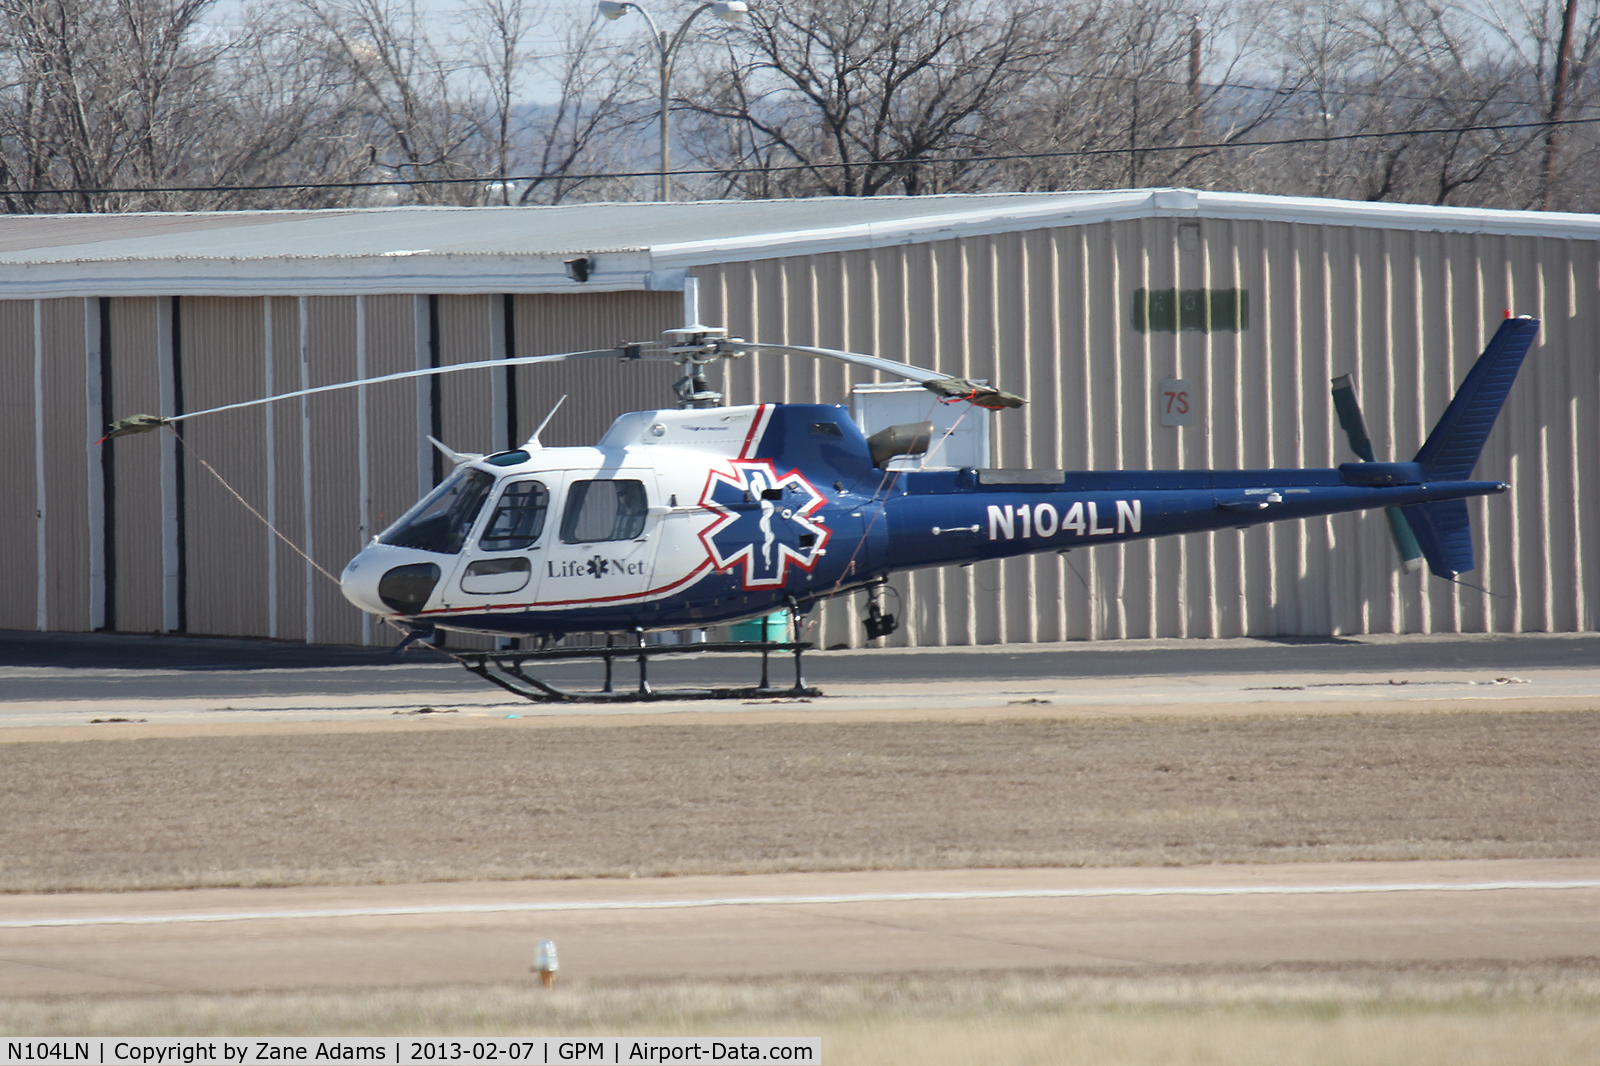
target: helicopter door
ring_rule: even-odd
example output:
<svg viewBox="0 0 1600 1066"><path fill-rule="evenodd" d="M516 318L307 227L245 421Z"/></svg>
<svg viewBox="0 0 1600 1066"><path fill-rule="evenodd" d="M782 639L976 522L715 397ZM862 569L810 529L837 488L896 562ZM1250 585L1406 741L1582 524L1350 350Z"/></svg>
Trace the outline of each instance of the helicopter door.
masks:
<svg viewBox="0 0 1600 1066"><path fill-rule="evenodd" d="M545 528L552 498L547 478L513 477L501 482L481 534L464 553L448 596L451 606L533 602L537 591L544 545L550 539Z"/></svg>
<svg viewBox="0 0 1600 1066"><path fill-rule="evenodd" d="M658 538L654 535L660 520L649 512L656 492L654 471L628 468L593 472L576 470L566 476L557 529L549 537L540 579L539 602L550 607L601 607L624 604L650 589Z"/></svg>

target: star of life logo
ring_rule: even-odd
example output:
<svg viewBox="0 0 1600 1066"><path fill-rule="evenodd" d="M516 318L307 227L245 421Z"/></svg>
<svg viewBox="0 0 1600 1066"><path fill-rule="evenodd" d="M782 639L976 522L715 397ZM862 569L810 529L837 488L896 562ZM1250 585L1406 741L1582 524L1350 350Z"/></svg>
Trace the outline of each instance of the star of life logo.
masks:
<svg viewBox="0 0 1600 1066"><path fill-rule="evenodd" d="M730 474L714 468L709 475L699 503L719 516L699 535L719 573L742 565L741 581L745 589L780 587L787 581L790 561L807 572L813 568L832 532L813 517L827 500L796 470L778 476L771 460L732 460Z"/></svg>

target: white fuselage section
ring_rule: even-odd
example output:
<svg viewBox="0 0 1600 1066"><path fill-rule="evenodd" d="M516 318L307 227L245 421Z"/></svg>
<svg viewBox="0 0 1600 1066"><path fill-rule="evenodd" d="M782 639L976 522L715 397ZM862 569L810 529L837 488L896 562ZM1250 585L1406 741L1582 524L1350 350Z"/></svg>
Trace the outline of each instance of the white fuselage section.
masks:
<svg viewBox="0 0 1600 1066"><path fill-rule="evenodd" d="M726 569L742 560L718 559L715 542L703 535L727 521L725 511L707 500L714 485L738 479L776 519L784 508L762 498L761 491L778 478L738 468L762 432L771 407L765 406L636 412L621 416L595 447L544 448L532 443L517 451L464 461L448 481L349 562L340 580L345 597L364 610L385 615L403 615L449 628L453 619L534 611L583 613L641 603L675 594L712 569ZM767 521L766 543L750 543L754 575L782 573L782 549ZM404 600L395 573L422 574L410 587L416 599ZM419 592L431 566L439 570L430 590Z"/></svg>

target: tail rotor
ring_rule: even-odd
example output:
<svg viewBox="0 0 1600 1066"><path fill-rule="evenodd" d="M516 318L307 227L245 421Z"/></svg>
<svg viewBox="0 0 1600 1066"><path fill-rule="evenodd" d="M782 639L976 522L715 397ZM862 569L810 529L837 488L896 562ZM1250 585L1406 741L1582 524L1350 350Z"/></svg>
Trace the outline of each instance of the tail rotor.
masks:
<svg viewBox="0 0 1600 1066"><path fill-rule="evenodd" d="M1341 375L1332 379L1332 397L1339 421L1347 436L1352 450L1362 461L1370 463L1377 461L1355 393L1350 375ZM1389 507L1385 509L1393 541L1405 572L1414 572L1423 566L1423 552L1407 519L1398 507Z"/></svg>
<svg viewBox="0 0 1600 1066"><path fill-rule="evenodd" d="M1538 332L1540 321L1525 316L1514 318L1509 313L1469 372L1414 459L1407 463L1377 463L1348 374L1333 379L1333 399L1340 422L1362 464L1344 464L1341 468L1347 483L1375 484L1458 485L1468 482L1522 364ZM1475 567L1468 508L1462 497L1386 508L1396 547L1407 572L1418 568L1424 558L1431 573L1450 581ZM1490 485L1490 491L1504 492L1504 483L1474 483ZM1363 464L1373 464L1366 472L1356 469Z"/></svg>

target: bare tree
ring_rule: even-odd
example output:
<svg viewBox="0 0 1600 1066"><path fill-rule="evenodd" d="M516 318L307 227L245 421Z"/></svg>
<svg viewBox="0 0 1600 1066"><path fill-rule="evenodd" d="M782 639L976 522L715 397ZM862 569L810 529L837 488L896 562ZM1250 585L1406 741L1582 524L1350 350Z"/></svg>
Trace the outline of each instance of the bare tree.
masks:
<svg viewBox="0 0 1600 1066"><path fill-rule="evenodd" d="M1541 128L1522 125L1539 119L1534 80L1513 53L1494 48L1477 11L1435 0L1386 0L1381 5L1351 1L1289 11L1278 23L1286 74L1305 86L1299 105L1286 113L1293 118L1272 132L1314 131L1323 143L1261 152L1256 159L1267 191L1304 192L1357 199L1492 206L1521 206L1531 175L1528 150L1543 137Z"/></svg>
<svg viewBox="0 0 1600 1066"><path fill-rule="evenodd" d="M335 62L342 63L364 102L357 128L367 136L367 161L371 173L411 182L410 198L425 203L472 203L481 191L476 182L452 183L475 177L475 162L462 150L477 132L474 118L456 92L453 63L428 35L423 12L414 0L301 0L305 13L324 36L321 43Z"/></svg>
<svg viewBox="0 0 1600 1066"><path fill-rule="evenodd" d="M703 195L745 197L1070 189L1181 184L1255 191L1462 205L1600 210L1600 23L1600 0L1265 0L1248 7L1203 0L1075 0L1047 8L1016 0L803 0L756 6L746 29L706 25L679 54L679 150L717 178L684 178ZM542 0L470 0L454 40L412 0L301 0L244 11L221 32L210 0L0 0L0 206L9 212L324 206L397 202L533 204L640 194L625 172L641 169L638 127L658 113L648 48L602 46L593 16L563 27Z"/></svg>
<svg viewBox="0 0 1600 1066"><path fill-rule="evenodd" d="M328 202L328 192L252 192L239 186L337 178L351 173L337 158L349 152L336 136L351 114L348 80L324 63L291 26L253 16L227 34L200 22L211 0L8 0L0 9L6 33L0 39L0 60L9 74L0 91L0 158L5 180L0 190L9 211L198 209Z"/></svg>
<svg viewBox="0 0 1600 1066"><path fill-rule="evenodd" d="M462 19L469 34L465 50L488 93L475 108L479 133L471 147L490 156L478 172L496 175L486 199L504 204L555 203L574 196L619 192L617 181L595 176L616 168L617 157L609 140L625 126L626 101L636 79L633 61L623 61L599 47L594 19L568 28L563 39L543 39L556 50L540 54L529 49L549 13L523 0L476 0ZM529 99L538 86L554 90L554 101L544 105Z"/></svg>
<svg viewBox="0 0 1600 1066"><path fill-rule="evenodd" d="M1554 124L1543 130L1544 152L1536 187L1517 206L1595 210L1600 204L1597 174L1597 142L1593 125L1566 126L1567 120L1593 118L1600 103L1600 0L1489 0L1483 11L1497 47L1521 70L1519 88L1532 109Z"/></svg>
<svg viewBox="0 0 1600 1066"><path fill-rule="evenodd" d="M1130 0L1112 7L1079 10L1078 19L1062 42L1052 66L1030 81L1026 91L1015 95L1002 116L1000 143L1013 157L996 166L997 181L1006 187L1033 190L1186 184L1197 186L1230 182L1232 156L1210 145L1241 141L1270 121L1283 105L1281 93L1246 93L1232 80L1237 69L1254 58L1251 27L1225 23L1220 15L1177 0ZM1234 41L1230 51L1204 47L1206 39Z"/></svg>
<svg viewBox="0 0 1600 1066"><path fill-rule="evenodd" d="M214 55L189 39L212 0L7 0L1 5L7 72L0 140L11 204L23 210L42 209L39 198L14 195L47 188L72 189L58 203L80 210L111 210L169 205L163 194L99 194L89 191L124 186L155 188L186 172L187 150L206 119L197 106L207 90Z"/></svg>
<svg viewBox="0 0 1600 1066"><path fill-rule="evenodd" d="M1256 31L1186 0L1085 0L1044 11L1012 3L908 6L820 1L756 19L754 58L741 63L733 47L723 59L734 68L731 78L713 65L687 103L705 119L698 129L704 159L727 167L726 191L746 195L909 193L998 189L1047 190L1226 181L1228 158L1206 144L1240 141L1270 122L1283 106L1281 93L1240 96L1229 82L1236 68L1259 57ZM1202 49L1208 35L1231 45L1208 49L1212 79L1202 80Z"/></svg>
<svg viewBox="0 0 1600 1066"><path fill-rule="evenodd" d="M231 37L225 63L218 73L228 79L211 103L215 131L196 148L198 177L217 188L203 203L219 209L341 206L369 201L369 190L336 187L336 183L358 181L369 176L364 100L349 79L345 62L302 22L278 9L252 13ZM290 186L305 181L307 186L253 190L249 186Z"/></svg>
<svg viewBox="0 0 1600 1066"><path fill-rule="evenodd" d="M507 180L513 156L513 122L525 66L527 39L539 12L526 0L478 0L465 11L463 18L478 70L487 85L487 98L479 117L479 137L488 147L493 156L496 191L503 205L511 202L510 184Z"/></svg>
<svg viewBox="0 0 1600 1066"><path fill-rule="evenodd" d="M684 97L684 106L701 116L716 154L704 162L726 168L729 191L758 195L920 193L965 188L975 160L994 152L993 127L988 120L1050 60L1057 36L1053 14L1009 0L961 0L946 4L899 3L894 0L803 0L795 4L757 8L737 46ZM754 169L791 166L797 169L745 175Z"/></svg>

